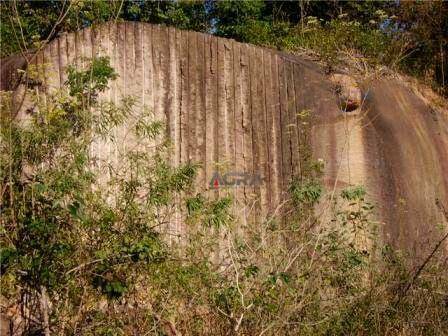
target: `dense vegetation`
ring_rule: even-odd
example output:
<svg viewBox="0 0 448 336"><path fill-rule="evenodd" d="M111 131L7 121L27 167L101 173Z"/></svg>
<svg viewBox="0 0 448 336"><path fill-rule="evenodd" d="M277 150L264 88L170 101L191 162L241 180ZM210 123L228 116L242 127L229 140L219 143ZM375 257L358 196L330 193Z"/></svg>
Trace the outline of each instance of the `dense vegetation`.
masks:
<svg viewBox="0 0 448 336"><path fill-rule="evenodd" d="M381 64L416 76L433 85L442 93L447 94L448 44L448 3L440 0L411 2L405 1L305 1L216 1L212 0L198 1L124 1L93 0L87 1L10 1L1 3L1 26L2 56L37 47L43 40L55 38L59 32L76 30L90 25L113 20L129 20L167 24L181 28L207 32L247 42L285 49L294 52L304 48L316 51L327 61L335 63L341 55L353 57L369 64Z"/></svg>

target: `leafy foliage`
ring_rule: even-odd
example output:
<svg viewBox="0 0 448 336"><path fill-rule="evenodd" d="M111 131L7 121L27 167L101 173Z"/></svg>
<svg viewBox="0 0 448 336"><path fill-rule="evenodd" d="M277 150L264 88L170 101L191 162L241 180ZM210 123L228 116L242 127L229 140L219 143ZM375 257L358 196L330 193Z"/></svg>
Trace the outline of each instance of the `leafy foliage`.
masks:
<svg viewBox="0 0 448 336"><path fill-rule="evenodd" d="M297 205L304 204L311 205L315 205L319 200L322 195L323 191L321 184L317 181L313 181L313 180L302 183L295 179L291 184L289 189L293 202Z"/></svg>
<svg viewBox="0 0 448 336"><path fill-rule="evenodd" d="M343 190L341 193L341 197L346 200L350 201L359 200L364 200L365 194L366 196L366 192L363 186L356 186L354 187L348 188Z"/></svg>

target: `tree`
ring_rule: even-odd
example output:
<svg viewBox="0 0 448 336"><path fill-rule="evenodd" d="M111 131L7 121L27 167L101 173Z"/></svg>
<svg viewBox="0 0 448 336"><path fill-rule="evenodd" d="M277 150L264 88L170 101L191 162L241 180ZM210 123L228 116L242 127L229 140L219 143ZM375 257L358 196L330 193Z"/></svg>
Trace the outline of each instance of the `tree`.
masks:
<svg viewBox="0 0 448 336"><path fill-rule="evenodd" d="M402 33L409 42L409 45L406 56L403 60L403 68L416 75L424 77L429 80L433 79L440 85L442 92L447 93L448 69L448 2L444 1L433 0L414 3L404 2L399 6L397 13Z"/></svg>

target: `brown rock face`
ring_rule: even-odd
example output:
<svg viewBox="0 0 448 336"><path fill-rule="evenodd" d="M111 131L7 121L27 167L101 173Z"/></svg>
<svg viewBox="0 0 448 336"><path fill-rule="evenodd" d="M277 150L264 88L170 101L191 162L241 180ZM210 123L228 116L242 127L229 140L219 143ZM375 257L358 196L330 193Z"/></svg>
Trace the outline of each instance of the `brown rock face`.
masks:
<svg viewBox="0 0 448 336"><path fill-rule="evenodd" d="M17 86L19 81L19 77L17 71L19 69L26 69L26 61L23 57L18 55L11 56L1 59L0 64L0 90L3 91L14 90Z"/></svg>
<svg viewBox="0 0 448 336"><path fill-rule="evenodd" d="M445 108L437 111L427 104L412 91L397 80L382 80L372 83L368 106L367 118L372 122L364 133L370 144L376 143L378 155L368 152L368 161L381 160L377 175L379 194L382 206L381 210L386 223L385 232L388 239L397 246L403 247L416 256L434 247L433 240L437 239L442 233L438 225L444 223L444 218L436 202L447 208L448 202L448 112Z"/></svg>
<svg viewBox="0 0 448 336"><path fill-rule="evenodd" d="M379 80L362 89L366 96L364 104L360 89L355 81L347 75L334 75L329 79L318 65L297 57L208 35L141 23L105 24L96 29L89 28L75 33L63 35L49 44L34 60L34 64L51 66L43 85L50 90L61 86L66 78L65 67L86 57L107 54L119 76L102 98L117 102L121 96L134 95L141 106L146 106L154 112L156 118L165 122L173 144L172 164L192 161L200 163L202 168L197 179L197 188L213 194L229 193L234 196L237 215L245 222L255 223L274 211L287 196L287 187L293 175L301 174L301 165L308 155L311 141L313 156L325 162L325 183L329 194L335 194L344 186L362 184L368 189L370 199L377 204L378 219L384 223L384 232L387 240L418 255L430 248L440 232L434 228L443 221L435 203L436 199L448 208L448 119L446 110L435 111L405 85L395 80ZM211 182L218 165L227 167L227 171L262 176L263 184L215 189ZM126 149L126 126L116 132L123 141L96 143L93 149L99 157L113 163L119 160L119 154ZM2 61L2 74L13 67L12 63ZM310 133L309 121L302 119L309 110L312 116ZM183 230L183 223L173 223L173 230ZM344 109L358 113L343 113ZM340 89L334 93L335 84Z"/></svg>

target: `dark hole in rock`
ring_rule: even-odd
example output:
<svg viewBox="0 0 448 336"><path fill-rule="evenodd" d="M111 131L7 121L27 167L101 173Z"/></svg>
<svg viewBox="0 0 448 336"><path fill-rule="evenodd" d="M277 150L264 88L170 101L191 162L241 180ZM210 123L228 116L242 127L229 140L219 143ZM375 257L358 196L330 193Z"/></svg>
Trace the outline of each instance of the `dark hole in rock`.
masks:
<svg viewBox="0 0 448 336"><path fill-rule="evenodd" d="M355 110L359 107L359 103L357 101L349 100L351 99L347 99L345 100L341 100L340 103L340 107L343 112L351 112Z"/></svg>

